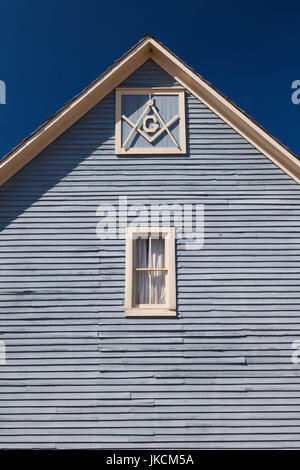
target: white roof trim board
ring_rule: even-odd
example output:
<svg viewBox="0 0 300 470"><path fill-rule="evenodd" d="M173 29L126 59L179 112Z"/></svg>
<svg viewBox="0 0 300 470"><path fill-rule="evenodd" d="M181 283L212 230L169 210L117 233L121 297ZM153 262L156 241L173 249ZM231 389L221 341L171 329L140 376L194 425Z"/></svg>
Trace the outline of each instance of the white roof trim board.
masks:
<svg viewBox="0 0 300 470"><path fill-rule="evenodd" d="M178 82L207 106L249 142L298 183L300 182L300 159L249 116L184 63L164 46L148 34L103 74L78 95L74 98L45 123L4 157L0 162L0 186L7 181L45 148L92 108L146 61L151 58Z"/></svg>

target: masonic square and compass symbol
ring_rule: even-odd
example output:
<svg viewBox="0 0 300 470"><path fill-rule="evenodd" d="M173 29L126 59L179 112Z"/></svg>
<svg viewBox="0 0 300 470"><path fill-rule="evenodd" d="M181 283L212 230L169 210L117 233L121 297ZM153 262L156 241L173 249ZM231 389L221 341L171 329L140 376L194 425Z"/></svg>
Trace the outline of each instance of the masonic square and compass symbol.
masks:
<svg viewBox="0 0 300 470"><path fill-rule="evenodd" d="M149 92L149 98L147 101L143 111L138 119L136 123L134 123L126 116L122 113L122 119L128 123L132 128L125 140L122 147L126 149L131 138L136 131L141 135L151 144L161 136L165 132L166 132L176 147L181 148L171 131L170 128L174 123L180 119L180 116L177 114L173 117L167 122L165 122L155 105L154 100ZM152 111L152 114L149 113Z"/></svg>

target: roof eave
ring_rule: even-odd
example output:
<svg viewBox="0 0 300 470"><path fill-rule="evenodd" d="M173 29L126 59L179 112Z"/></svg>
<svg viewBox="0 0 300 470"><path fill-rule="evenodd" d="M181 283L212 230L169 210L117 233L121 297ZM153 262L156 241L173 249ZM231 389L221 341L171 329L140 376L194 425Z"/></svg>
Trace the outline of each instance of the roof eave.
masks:
<svg viewBox="0 0 300 470"><path fill-rule="evenodd" d="M2 185L64 132L73 124L91 109L125 79L146 61L149 57L150 41L150 36L143 39L133 48L97 79L78 95L69 102L51 118L14 149L5 156L0 162L0 185Z"/></svg>
<svg viewBox="0 0 300 470"><path fill-rule="evenodd" d="M168 72L181 84L242 136L255 147L284 171L298 183L300 183L300 159L258 124L249 116L223 95L210 84L186 65L163 46L156 41L150 40L152 43L152 48L151 56L154 61Z"/></svg>
<svg viewBox="0 0 300 470"><path fill-rule="evenodd" d="M149 35L147 35L103 74L84 90L67 104L44 124L3 158L0 162L0 185L3 184L22 168L107 95L148 59L152 59L172 76L188 90L262 153L297 182L300 183L300 159L258 124L248 115L223 95L164 46Z"/></svg>

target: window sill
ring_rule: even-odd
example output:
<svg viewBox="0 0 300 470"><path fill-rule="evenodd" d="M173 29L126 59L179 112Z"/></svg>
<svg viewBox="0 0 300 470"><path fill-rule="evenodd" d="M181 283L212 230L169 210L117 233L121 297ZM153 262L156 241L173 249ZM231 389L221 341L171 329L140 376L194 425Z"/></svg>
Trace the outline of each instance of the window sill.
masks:
<svg viewBox="0 0 300 470"><path fill-rule="evenodd" d="M163 308L159 308L155 309L153 308L146 309L148 308L132 308L130 309L125 309L125 315L128 316L176 316L176 310L174 310Z"/></svg>

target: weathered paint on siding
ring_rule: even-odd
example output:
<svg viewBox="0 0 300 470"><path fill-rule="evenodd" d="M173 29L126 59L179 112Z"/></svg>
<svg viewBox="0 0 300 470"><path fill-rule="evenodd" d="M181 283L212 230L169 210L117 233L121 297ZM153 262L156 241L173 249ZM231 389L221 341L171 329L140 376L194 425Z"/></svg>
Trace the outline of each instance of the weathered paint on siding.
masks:
<svg viewBox="0 0 300 470"><path fill-rule="evenodd" d="M1 291L0 339L7 343L7 366L0 366L0 448L108 448L112 447L201 448L294 448L300 445L300 368L291 362L291 342L300 339L299 316L300 253L299 249L300 205L299 186L190 94L186 95L188 147L188 156L118 157L114 156L114 93L113 92L8 182L0 191L2 233L0 241ZM128 203L205 203L205 247L198 252L185 250L181 241L177 243L178 318L174 319L160 318L125 318L123 309L124 291L124 241L98 240L95 235L97 205L102 202L116 203L119 195L128 196ZM149 61L124 82L123 86L174 86L175 80Z"/></svg>
<svg viewBox="0 0 300 470"><path fill-rule="evenodd" d="M149 98L149 96L146 92L145 95L122 95L122 113L130 119L132 123L136 123L145 109L146 103ZM178 105L178 96L173 95L165 96L156 95L154 99L155 105L159 110L161 116L165 123L167 123L179 112ZM174 147L174 143L165 131L158 139L150 143L144 137L138 133L133 134L127 145L129 148L134 141L134 148L145 148L154 147L158 148L163 147ZM132 126L130 125L126 121L122 120L122 141L124 142L132 130ZM179 131L179 120L177 120L171 128L172 130L172 134L175 138L177 142L180 142ZM146 114L153 115L153 110Z"/></svg>

